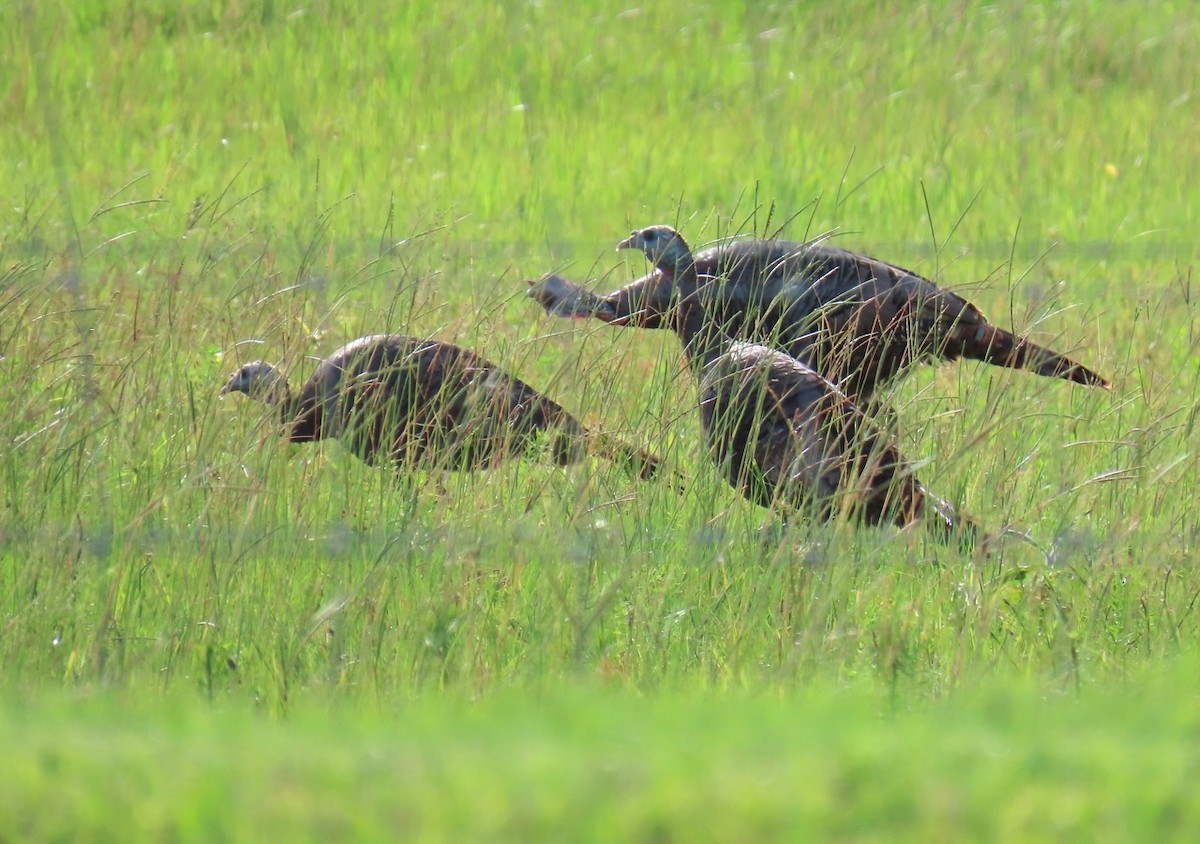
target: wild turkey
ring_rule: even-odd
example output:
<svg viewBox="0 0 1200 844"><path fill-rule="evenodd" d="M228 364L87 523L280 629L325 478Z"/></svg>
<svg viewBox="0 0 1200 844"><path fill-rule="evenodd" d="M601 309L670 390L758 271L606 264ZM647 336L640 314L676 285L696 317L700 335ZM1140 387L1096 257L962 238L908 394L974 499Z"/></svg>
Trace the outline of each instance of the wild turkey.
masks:
<svg viewBox="0 0 1200 844"><path fill-rule="evenodd" d="M967 546L978 539L976 527L926 491L899 452L895 442L869 421L853 400L803 362L767 346L731 340L701 305L706 281L698 277L689 246L670 226L656 226L633 232L618 248L640 249L659 268L658 285L675 287L674 306L660 317L682 340L686 357L698 377L702 428L711 458L733 487L754 503L788 512L799 510L825 520L843 511L873 526L889 522L905 526L925 516L943 541L954 537ZM647 289L647 294L667 302L665 291Z"/></svg>
<svg viewBox="0 0 1200 844"><path fill-rule="evenodd" d="M442 341L397 335L372 335L353 340L322 361L297 395L293 393L284 374L271 364L259 360L243 365L220 390L221 395L237 391L277 407L286 438L295 443L334 438L369 465L390 461L400 466L450 470L486 469L530 450L541 432L548 432L551 457L559 465L575 464L587 451L622 462L644 479L655 474L661 460L640 449L586 428L561 406L469 350Z"/></svg>
<svg viewBox="0 0 1200 844"><path fill-rule="evenodd" d="M695 253L694 265L702 286L701 298L710 318L734 338L766 343L808 364L847 393L862 400L921 360L969 358L1005 367L1019 368L1092 386L1110 387L1109 381L1074 360L990 324L979 309L961 297L906 269L815 241L803 243L775 240L738 240ZM613 324L655 328L665 326L673 286L659 283L675 270L659 267L644 277L595 301L591 311L572 308L568 288L577 287L556 276L547 276L529 292L550 313L563 316L595 317Z"/></svg>

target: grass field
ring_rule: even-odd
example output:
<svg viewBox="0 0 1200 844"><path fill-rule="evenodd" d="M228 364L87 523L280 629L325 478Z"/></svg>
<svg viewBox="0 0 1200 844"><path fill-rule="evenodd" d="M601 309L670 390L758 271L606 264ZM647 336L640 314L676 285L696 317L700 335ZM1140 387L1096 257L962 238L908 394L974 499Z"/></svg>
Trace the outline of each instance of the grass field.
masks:
<svg viewBox="0 0 1200 844"><path fill-rule="evenodd" d="M1195 828L1200 601L1196 232L1199 24L1190 3L1101 3L590 4L586 12L551 3L83 2L0 5L0 746L0 839L417 838L423 840L1186 839ZM607 291L645 270L611 249L632 225L674 223L696 244L733 232L837 233L841 244L915 269L967 294L995 320L1073 354L1116 382L1107 393L966 362L918 369L890 395L898 435L928 484L992 530L1028 533L983 559L905 532L793 524L782 535L724 484L702 454L692 389L674 336L552 320L524 296L525 281L553 268ZM568 470L529 460L489 474L397 477L362 464L336 444L283 444L262 405L216 394L239 362L281 360L297 380L348 338L383 330L436 335L481 350L589 421L657 451L689 478L686 495L594 460Z"/></svg>

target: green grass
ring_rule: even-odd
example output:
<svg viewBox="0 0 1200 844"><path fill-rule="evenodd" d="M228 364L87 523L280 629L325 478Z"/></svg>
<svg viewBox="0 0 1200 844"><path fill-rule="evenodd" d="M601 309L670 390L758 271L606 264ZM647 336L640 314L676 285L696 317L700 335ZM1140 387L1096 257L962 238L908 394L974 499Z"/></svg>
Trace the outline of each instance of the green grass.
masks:
<svg viewBox="0 0 1200 844"><path fill-rule="evenodd" d="M9 783L0 798L4 827L23 839L73 839L86 829L94 839L128 840L129 836L185 841L354 838L422 840L755 841L765 840L1187 840L1200 812L1193 784L1198 757L1195 705L1153 684L1140 695L1048 701L1026 689L990 690L914 711L896 710L883 698L857 685L838 694L803 692L781 697L666 694L643 699L598 686L547 695L499 695L483 707L449 694L382 711L373 705L344 708L310 700L283 722L268 722L245 711L197 707L189 701L122 702L132 710L117 711L115 701L57 700L35 707L9 703L0 724ZM1194 694L1194 678L1177 677Z"/></svg>
<svg viewBox="0 0 1200 844"><path fill-rule="evenodd" d="M430 837L783 838L796 824L816 838L958 837L1156 837L1195 826L1184 783L1193 766L1198 596L1197 321L1194 232L1197 23L1189 3L702 5L420 4L90 2L0 7L0 730L17 774L4 799L0 838L118 837L130 804L144 837L261 837L264 829L381 837L400 827ZM898 433L926 483L991 529L1027 532L986 560L934 545L920 534L795 524L781 538L718 478L700 451L693 393L675 337L550 320L523 296L524 280L555 268L608 290L644 269L611 251L630 226L672 221L696 244L732 230L840 233L840 242L928 274L968 295L996 320L1070 352L1117 383L1108 393L966 363L920 369L892 394ZM259 357L282 361L297 380L346 339L378 330L430 333L474 347L596 424L657 450L690 478L686 496L596 461L565 471L535 461L476 476L394 478L329 445L286 446L260 405L215 394L236 363ZM645 760L613 750L625 728L645 747Z"/></svg>

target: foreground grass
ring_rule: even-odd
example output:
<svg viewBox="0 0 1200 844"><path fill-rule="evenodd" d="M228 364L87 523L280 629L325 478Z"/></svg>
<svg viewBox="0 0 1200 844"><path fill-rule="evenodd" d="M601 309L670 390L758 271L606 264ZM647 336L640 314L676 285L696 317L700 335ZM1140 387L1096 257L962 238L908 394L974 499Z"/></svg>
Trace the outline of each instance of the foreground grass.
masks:
<svg viewBox="0 0 1200 844"><path fill-rule="evenodd" d="M952 702L897 711L868 684L773 697L665 695L639 699L602 687L467 702L453 695L388 708L307 704L280 723L239 708L202 708L178 698L150 705L121 696L6 704L0 712L8 784L0 796L0 833L17 839L318 840L563 840L613 841L926 840L1188 840L1200 816L1193 779L1199 759L1194 677L1187 673L1164 685L1160 678L1120 692L1047 699L1026 689L980 690Z"/></svg>

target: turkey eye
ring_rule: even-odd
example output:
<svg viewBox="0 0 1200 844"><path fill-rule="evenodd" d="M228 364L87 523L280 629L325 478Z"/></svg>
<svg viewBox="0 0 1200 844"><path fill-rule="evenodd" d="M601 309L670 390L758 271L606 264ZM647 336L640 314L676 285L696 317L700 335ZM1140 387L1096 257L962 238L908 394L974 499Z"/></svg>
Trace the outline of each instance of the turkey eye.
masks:
<svg viewBox="0 0 1200 844"><path fill-rule="evenodd" d="M657 237L657 233L653 230L647 230L642 233L642 237L648 242L653 242Z"/></svg>

